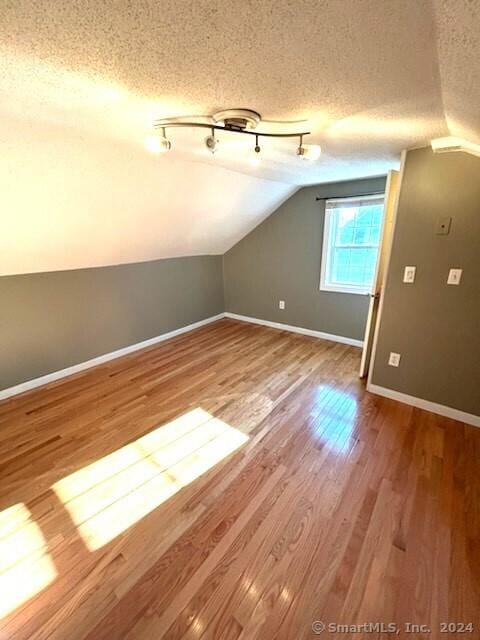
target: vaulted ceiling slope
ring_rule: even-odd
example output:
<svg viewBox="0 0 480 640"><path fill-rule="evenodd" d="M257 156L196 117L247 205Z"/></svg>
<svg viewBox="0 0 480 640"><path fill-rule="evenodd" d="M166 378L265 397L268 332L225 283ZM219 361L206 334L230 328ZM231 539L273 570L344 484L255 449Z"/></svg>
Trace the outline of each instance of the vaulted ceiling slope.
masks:
<svg viewBox="0 0 480 640"><path fill-rule="evenodd" d="M225 252L301 185L379 174L398 164L401 149L428 144L431 138L451 134L480 142L480 4L475 0L403 0L242 0L99 0L91 3L80 0L3 0L0 9L0 249L2 274L85 267L173 256ZM230 106L255 108L267 120L309 120L313 133L310 140L323 146L321 161L310 165L293 156L294 142L265 145L265 163L252 168L244 152L233 152L225 138L214 158L204 150L202 132L173 132L174 151L159 157L148 155L141 145L154 117L211 113Z"/></svg>

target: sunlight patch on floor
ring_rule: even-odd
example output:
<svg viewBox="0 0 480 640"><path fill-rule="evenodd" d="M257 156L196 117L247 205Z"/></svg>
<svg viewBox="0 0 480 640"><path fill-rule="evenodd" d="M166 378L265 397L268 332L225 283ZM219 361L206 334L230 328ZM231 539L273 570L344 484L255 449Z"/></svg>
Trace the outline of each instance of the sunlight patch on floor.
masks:
<svg viewBox="0 0 480 640"><path fill-rule="evenodd" d="M89 550L94 551L114 539L181 489L196 479L246 442L249 438L244 433L215 418L201 408L197 408L158 428L137 440L72 474L53 485L54 491L64 504Z"/></svg>
<svg viewBox="0 0 480 640"><path fill-rule="evenodd" d="M358 407L356 397L347 391L341 390L325 383L318 387L316 398L316 404L318 408L318 425L316 429L319 441L336 453L348 453L349 445L355 430Z"/></svg>
<svg viewBox="0 0 480 640"><path fill-rule="evenodd" d="M22 502L0 512L0 619L6 617L14 610L48 586L56 578L57 574L53 563L48 554L47 545L38 524L32 521L30 512Z"/></svg>

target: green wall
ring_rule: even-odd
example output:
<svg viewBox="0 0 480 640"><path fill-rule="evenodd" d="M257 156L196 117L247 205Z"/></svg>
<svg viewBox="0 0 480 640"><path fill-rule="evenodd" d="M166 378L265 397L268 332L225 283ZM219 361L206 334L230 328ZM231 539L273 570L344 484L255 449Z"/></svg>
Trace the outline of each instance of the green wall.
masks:
<svg viewBox="0 0 480 640"><path fill-rule="evenodd" d="M385 178L381 177L313 186L302 188L293 195L270 216L224 255L225 305L226 311L256 318L293 325L359 340L363 340L368 306L368 297L364 295L319 291L325 201L315 198L345 197L382 191L385 187ZM283 311L278 308L279 300L285 300L287 306Z"/></svg>
<svg viewBox="0 0 480 640"><path fill-rule="evenodd" d="M18 384L162 334L223 312L222 256L198 256L105 267L0 277L0 390Z"/></svg>
<svg viewBox="0 0 480 640"><path fill-rule="evenodd" d="M434 154L427 148L408 152L401 189L389 271L387 280L376 355L371 383L480 416L480 158L463 153ZM437 235L435 228L439 218L453 217L450 235ZM449 268L463 268L463 275L460 286L446 285ZM417 266L415 284L403 284L403 268L408 265ZM391 351L402 354L399 368L388 366L388 356Z"/></svg>

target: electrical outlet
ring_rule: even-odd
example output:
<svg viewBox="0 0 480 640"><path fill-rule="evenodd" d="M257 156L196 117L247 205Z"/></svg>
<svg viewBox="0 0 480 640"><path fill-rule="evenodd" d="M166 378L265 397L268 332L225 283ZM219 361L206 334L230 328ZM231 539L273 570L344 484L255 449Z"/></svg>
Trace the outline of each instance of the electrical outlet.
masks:
<svg viewBox="0 0 480 640"><path fill-rule="evenodd" d="M452 285L459 285L461 280L462 272L464 270L460 269L459 269L454 268L450 269L447 281L447 284Z"/></svg>
<svg viewBox="0 0 480 640"><path fill-rule="evenodd" d="M416 266L406 266L404 269L403 283L413 283L415 279L416 270Z"/></svg>
<svg viewBox="0 0 480 640"><path fill-rule="evenodd" d="M397 353L391 352L390 353L388 363L390 366L397 367L399 366L400 362L401 355Z"/></svg>
<svg viewBox="0 0 480 640"><path fill-rule="evenodd" d="M279 303L279 309L284 310L285 308L285 302L284 300L280 300Z"/></svg>

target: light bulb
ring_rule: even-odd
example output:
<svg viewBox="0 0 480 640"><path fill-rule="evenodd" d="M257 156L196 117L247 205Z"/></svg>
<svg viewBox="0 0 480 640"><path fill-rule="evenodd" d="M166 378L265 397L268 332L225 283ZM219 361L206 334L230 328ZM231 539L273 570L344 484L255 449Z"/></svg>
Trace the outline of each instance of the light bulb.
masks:
<svg viewBox="0 0 480 640"><path fill-rule="evenodd" d="M164 136L154 135L150 135L145 138L144 143L145 147L149 152L157 154L166 152L171 149L171 142Z"/></svg>
<svg viewBox="0 0 480 640"><path fill-rule="evenodd" d="M321 147L318 145L300 145L297 150L297 155L303 159L312 161L316 160L320 157L321 153Z"/></svg>

